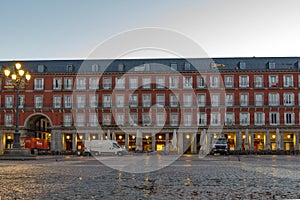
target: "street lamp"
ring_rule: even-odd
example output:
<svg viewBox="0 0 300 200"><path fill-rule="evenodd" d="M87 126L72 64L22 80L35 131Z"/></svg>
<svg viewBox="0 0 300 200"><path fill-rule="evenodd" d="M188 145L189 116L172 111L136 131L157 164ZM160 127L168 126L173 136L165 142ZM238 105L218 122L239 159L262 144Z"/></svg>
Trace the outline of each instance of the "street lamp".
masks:
<svg viewBox="0 0 300 200"><path fill-rule="evenodd" d="M19 90L20 88L24 88L26 84L30 81L31 77L30 73L25 71L22 67L20 63L16 63L13 69L8 68L4 69L4 74L6 78L7 82L11 83L13 86L16 92L16 122L14 135L13 148L15 149L19 149L20 147L20 142L19 123Z"/></svg>

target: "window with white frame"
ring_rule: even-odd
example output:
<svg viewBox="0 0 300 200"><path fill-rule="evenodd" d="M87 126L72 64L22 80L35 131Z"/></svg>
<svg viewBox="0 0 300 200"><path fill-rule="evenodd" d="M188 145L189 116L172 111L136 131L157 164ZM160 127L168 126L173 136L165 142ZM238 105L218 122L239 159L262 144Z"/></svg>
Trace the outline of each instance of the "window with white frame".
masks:
<svg viewBox="0 0 300 200"><path fill-rule="evenodd" d="M151 107L151 94L144 94L143 93L142 98L143 107Z"/></svg>
<svg viewBox="0 0 300 200"><path fill-rule="evenodd" d="M184 69L185 70L190 70L191 68L191 64L187 62L185 62Z"/></svg>
<svg viewBox="0 0 300 200"><path fill-rule="evenodd" d="M119 125L124 125L125 123L125 117L123 113L116 113L116 117L115 121L116 119L116 124Z"/></svg>
<svg viewBox="0 0 300 200"><path fill-rule="evenodd" d="M170 113L170 125L173 126L178 126L178 113Z"/></svg>
<svg viewBox="0 0 300 200"><path fill-rule="evenodd" d="M72 95L64 95L64 108L72 108L73 100Z"/></svg>
<svg viewBox="0 0 300 200"><path fill-rule="evenodd" d="M25 102L25 96L24 95L20 95L19 98L19 108L24 108Z"/></svg>
<svg viewBox="0 0 300 200"><path fill-rule="evenodd" d="M130 125L136 125L134 126L138 125L138 113L130 113L130 116L129 121Z"/></svg>
<svg viewBox="0 0 300 200"><path fill-rule="evenodd" d="M254 115L254 124L257 125L265 125L265 113L263 112L255 112Z"/></svg>
<svg viewBox="0 0 300 200"><path fill-rule="evenodd" d="M14 96L10 95L6 95L5 98L5 108L13 108L14 106Z"/></svg>
<svg viewBox="0 0 300 200"><path fill-rule="evenodd" d="M254 87L256 88L260 88L264 86L264 83L263 76L259 75L255 76L254 77Z"/></svg>
<svg viewBox="0 0 300 200"><path fill-rule="evenodd" d="M138 95L136 94L131 94L129 97L129 106L132 107L138 107Z"/></svg>
<svg viewBox="0 0 300 200"><path fill-rule="evenodd" d="M294 93L285 93L283 94L284 102L284 106L294 106Z"/></svg>
<svg viewBox="0 0 300 200"><path fill-rule="evenodd" d="M197 88L205 88L206 86L206 76L197 76Z"/></svg>
<svg viewBox="0 0 300 200"><path fill-rule="evenodd" d="M85 113L76 113L76 125L81 127L85 126L85 122L86 124L85 119Z"/></svg>
<svg viewBox="0 0 300 200"><path fill-rule="evenodd" d="M103 107L106 108L110 108L111 106L111 95L105 94L107 95L103 95Z"/></svg>
<svg viewBox="0 0 300 200"><path fill-rule="evenodd" d="M211 76L210 79L210 87L213 88L219 88L220 86L220 77L215 75L213 76Z"/></svg>
<svg viewBox="0 0 300 200"><path fill-rule="evenodd" d="M205 126L207 123L207 114L204 112L201 112L197 113L197 125L200 126Z"/></svg>
<svg viewBox="0 0 300 200"><path fill-rule="evenodd" d="M13 119L14 121L13 114L7 113L5 113L5 123L4 121L6 127L7 126L12 126L13 124Z"/></svg>
<svg viewBox="0 0 300 200"><path fill-rule="evenodd" d="M156 77L156 88L162 89L160 88L165 88L165 77L161 76L157 76L159 77Z"/></svg>
<svg viewBox="0 0 300 200"><path fill-rule="evenodd" d="M178 88L179 86L179 77L177 76L170 76L169 79L169 88Z"/></svg>
<svg viewBox="0 0 300 200"><path fill-rule="evenodd" d="M119 94L121 95L116 95L116 107L120 108L124 107L124 102L125 98L124 100L124 95L123 95Z"/></svg>
<svg viewBox="0 0 300 200"><path fill-rule="evenodd" d="M95 127L99 125L98 118L98 113L89 113L89 124L91 127Z"/></svg>
<svg viewBox="0 0 300 200"><path fill-rule="evenodd" d="M61 108L61 103L62 97L59 95L55 96L53 98L53 108Z"/></svg>
<svg viewBox="0 0 300 200"><path fill-rule="evenodd" d="M66 113L63 115L63 124L65 127L69 127L72 126L72 114Z"/></svg>
<svg viewBox="0 0 300 200"><path fill-rule="evenodd" d="M136 77L130 77L129 80L129 88L134 90L138 88L138 78Z"/></svg>
<svg viewBox="0 0 300 200"><path fill-rule="evenodd" d="M148 126L146 125L151 125L151 118L150 113L143 113L142 115L143 125L146 126L144 125Z"/></svg>
<svg viewBox="0 0 300 200"><path fill-rule="evenodd" d="M234 117L234 113L232 112L226 112L225 115L225 125L228 125L226 126L230 125L234 125L235 121Z"/></svg>
<svg viewBox="0 0 300 200"><path fill-rule="evenodd" d="M186 126L191 126L192 124L192 114L190 113L184 113L183 116L183 125Z"/></svg>
<svg viewBox="0 0 300 200"><path fill-rule="evenodd" d="M278 75L269 75L269 87L278 87L278 82L279 84L278 79Z"/></svg>
<svg viewBox="0 0 300 200"><path fill-rule="evenodd" d="M104 77L103 80L103 89L111 89L112 87L112 81L111 77Z"/></svg>
<svg viewBox="0 0 300 200"><path fill-rule="evenodd" d="M94 94L92 94L89 96L89 100L90 108L97 108L98 106L98 95Z"/></svg>
<svg viewBox="0 0 300 200"><path fill-rule="evenodd" d="M300 93L298 93L298 105L300 105Z"/></svg>
<svg viewBox="0 0 300 200"><path fill-rule="evenodd" d="M157 94L156 97L156 106L160 107L164 107L165 105L165 95L163 94Z"/></svg>
<svg viewBox="0 0 300 200"><path fill-rule="evenodd" d="M197 103L198 107L205 107L206 105L206 94L202 93L204 94L199 93L201 94L197 94Z"/></svg>
<svg viewBox="0 0 300 200"><path fill-rule="evenodd" d="M241 75L243 76L239 76L239 87L242 88L248 88L249 86L249 76Z"/></svg>
<svg viewBox="0 0 300 200"><path fill-rule="evenodd" d="M42 78L35 78L34 81L34 89L37 90L43 90L44 88L44 79Z"/></svg>
<svg viewBox="0 0 300 200"><path fill-rule="evenodd" d="M53 78L53 90L61 90L62 88L62 78Z"/></svg>
<svg viewBox="0 0 300 200"><path fill-rule="evenodd" d="M284 115L284 119L285 125L294 125L294 113L292 112L285 112Z"/></svg>
<svg viewBox="0 0 300 200"><path fill-rule="evenodd" d="M165 117L165 113L156 113L156 125L159 126L164 126L165 124L166 118Z"/></svg>
<svg viewBox="0 0 300 200"><path fill-rule="evenodd" d="M193 88L193 77L191 76L184 76L183 79L183 88Z"/></svg>
<svg viewBox="0 0 300 200"><path fill-rule="evenodd" d="M269 106L279 106L280 102L279 95L279 93L269 93Z"/></svg>
<svg viewBox="0 0 300 200"><path fill-rule="evenodd" d="M270 120L270 125L279 125L280 123L280 116L278 112L270 112L269 116Z"/></svg>
<svg viewBox="0 0 300 200"><path fill-rule="evenodd" d="M234 76L226 76L228 75L224 76L224 83L226 88L233 88L234 86Z"/></svg>
<svg viewBox="0 0 300 200"><path fill-rule="evenodd" d="M192 94L183 94L183 106L186 107L192 107L193 100L192 99Z"/></svg>
<svg viewBox="0 0 300 200"><path fill-rule="evenodd" d="M240 125L246 126L244 125L250 125L250 113L248 112L241 112L240 115Z"/></svg>
<svg viewBox="0 0 300 200"><path fill-rule="evenodd" d="M36 95L35 94L34 99L35 108L42 108L43 106L43 96L41 95Z"/></svg>
<svg viewBox="0 0 300 200"><path fill-rule="evenodd" d="M99 78L95 77L91 77L90 79L89 77L89 89L91 90L95 90L99 89Z"/></svg>
<svg viewBox="0 0 300 200"><path fill-rule="evenodd" d="M116 77L115 80L116 84L115 82L115 88L118 89L125 89L125 77Z"/></svg>
<svg viewBox="0 0 300 200"><path fill-rule="evenodd" d="M264 104L264 94L262 93L255 93L254 96L255 103L254 101L255 105L256 106L263 106Z"/></svg>
<svg viewBox="0 0 300 200"><path fill-rule="evenodd" d="M125 67L124 64L120 63L119 65L118 63L118 70L119 72L123 72Z"/></svg>
<svg viewBox="0 0 300 200"><path fill-rule="evenodd" d="M67 90L72 90L73 88L73 79L71 78L64 78L64 89Z"/></svg>
<svg viewBox="0 0 300 200"><path fill-rule="evenodd" d="M247 93L241 93L240 96L240 106L248 106L249 104L249 94Z"/></svg>
<svg viewBox="0 0 300 200"><path fill-rule="evenodd" d="M76 78L76 89L79 90L86 90L86 78L80 77L82 78Z"/></svg>
<svg viewBox="0 0 300 200"><path fill-rule="evenodd" d="M170 67L172 68L170 69L177 71L177 67L178 67L176 63L172 63Z"/></svg>
<svg viewBox="0 0 300 200"><path fill-rule="evenodd" d="M234 94L228 93L225 95L225 105L228 106L234 106Z"/></svg>
<svg viewBox="0 0 300 200"><path fill-rule="evenodd" d="M105 125L111 125L111 114L109 113L103 113L102 116L103 117L102 120L102 124Z"/></svg>
<svg viewBox="0 0 300 200"><path fill-rule="evenodd" d="M99 65L98 64L94 64L90 67L92 67L92 72L99 72Z"/></svg>
<svg viewBox="0 0 300 200"><path fill-rule="evenodd" d="M293 79L293 75L285 75L283 76L284 82L284 87L293 87L294 85Z"/></svg>
<svg viewBox="0 0 300 200"><path fill-rule="evenodd" d="M218 107L220 104L220 94L211 94L211 106L214 107Z"/></svg>
<svg viewBox="0 0 300 200"><path fill-rule="evenodd" d="M143 87L142 85L143 89L150 89L151 87L151 77L143 77L142 81Z"/></svg>
<svg viewBox="0 0 300 200"><path fill-rule="evenodd" d="M84 95L77 95L76 98L76 106L77 108L81 108L82 109L86 107L86 96Z"/></svg>
<svg viewBox="0 0 300 200"><path fill-rule="evenodd" d="M170 107L178 107L178 94L170 94Z"/></svg>
<svg viewBox="0 0 300 200"><path fill-rule="evenodd" d="M210 125L215 126L217 126L221 124L221 117L219 112L212 112L210 116Z"/></svg>

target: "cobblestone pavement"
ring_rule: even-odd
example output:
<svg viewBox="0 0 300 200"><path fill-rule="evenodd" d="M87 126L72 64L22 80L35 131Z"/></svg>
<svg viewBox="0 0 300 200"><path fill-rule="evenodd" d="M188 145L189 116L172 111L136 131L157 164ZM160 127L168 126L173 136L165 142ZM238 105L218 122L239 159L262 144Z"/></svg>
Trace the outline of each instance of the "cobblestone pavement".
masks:
<svg viewBox="0 0 300 200"><path fill-rule="evenodd" d="M104 165L92 157L58 156L40 156L36 161L0 161L0 194L1 200L8 199L295 199L300 198L300 156L209 156L203 159L199 159L197 155L186 155L181 157L171 165L160 170L147 173L128 173L115 170Z"/></svg>

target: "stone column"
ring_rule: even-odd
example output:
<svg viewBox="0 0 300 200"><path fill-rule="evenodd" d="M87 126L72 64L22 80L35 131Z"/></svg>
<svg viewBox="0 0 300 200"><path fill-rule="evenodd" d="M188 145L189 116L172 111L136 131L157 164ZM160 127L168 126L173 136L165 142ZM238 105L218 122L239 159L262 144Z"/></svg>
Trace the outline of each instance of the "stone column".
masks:
<svg viewBox="0 0 300 200"><path fill-rule="evenodd" d="M129 150L129 137L128 133L125 133L125 146L126 150Z"/></svg>
<svg viewBox="0 0 300 200"><path fill-rule="evenodd" d="M72 151L76 151L77 150L77 146L76 143L77 145L77 140L76 133L72 133Z"/></svg>
<svg viewBox="0 0 300 200"><path fill-rule="evenodd" d="M193 133L193 150L192 148L193 152L191 153L197 154L197 133Z"/></svg>
<svg viewBox="0 0 300 200"><path fill-rule="evenodd" d="M151 136L152 138L151 142L152 140L152 151L156 151L156 134L154 133L153 132Z"/></svg>
<svg viewBox="0 0 300 200"><path fill-rule="evenodd" d="M239 131L235 133L235 135L236 141L235 139L236 143L235 146L235 150L240 150L240 144L241 146L239 139L241 133L242 135L241 131Z"/></svg>
<svg viewBox="0 0 300 200"><path fill-rule="evenodd" d="M165 144L166 142L165 146L166 144L165 150L168 154L170 150L169 141L169 133L166 133L165 136Z"/></svg>
<svg viewBox="0 0 300 200"><path fill-rule="evenodd" d="M294 144L294 148L296 151L299 150L299 132L295 132L297 133L294 133L294 140L293 138Z"/></svg>
<svg viewBox="0 0 300 200"><path fill-rule="evenodd" d="M178 134L179 138L178 136L179 142L179 153L182 154L184 153L184 148L183 150L184 146L183 144L185 143L183 141L184 137L184 133L180 132L178 132Z"/></svg>
<svg viewBox="0 0 300 200"><path fill-rule="evenodd" d="M250 150L254 150L254 132L251 132L250 136L251 136L250 146Z"/></svg>
<svg viewBox="0 0 300 200"><path fill-rule="evenodd" d="M266 137L265 150L271 150L270 134L270 131L268 131L264 134L267 134L265 135Z"/></svg>
<svg viewBox="0 0 300 200"><path fill-rule="evenodd" d="M51 150L58 151L59 151L59 152L63 150L63 142L64 138L61 132L62 131L52 131L51 140Z"/></svg>
<svg viewBox="0 0 300 200"><path fill-rule="evenodd" d="M282 131L281 133L280 131L281 139L281 150L285 150L284 139L284 131Z"/></svg>

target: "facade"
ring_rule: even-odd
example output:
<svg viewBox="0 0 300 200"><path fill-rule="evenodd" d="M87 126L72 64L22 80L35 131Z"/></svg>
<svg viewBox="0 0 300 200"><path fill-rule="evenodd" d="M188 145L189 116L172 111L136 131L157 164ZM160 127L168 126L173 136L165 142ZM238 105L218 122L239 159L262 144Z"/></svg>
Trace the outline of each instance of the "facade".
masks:
<svg viewBox="0 0 300 200"><path fill-rule="evenodd" d="M173 151L172 141L175 130L178 138L177 143L179 152L197 153L199 151L201 134L206 133L215 135L220 134L226 137L231 150L299 150L300 118L300 58L296 57L270 58L253 58L147 59L91 60L52 60L20 61L23 67L32 74L32 79L29 84L20 90L19 105L19 124L21 135L21 145L25 137L41 138L47 140L51 147L51 151L76 151L82 148L85 140L106 139L107 136L118 141L121 145L130 150L138 150ZM0 154L6 148L12 148L15 119L16 94L2 73L0 79ZM5 67L10 67L14 65L13 61L0 61L1 73Z"/></svg>

